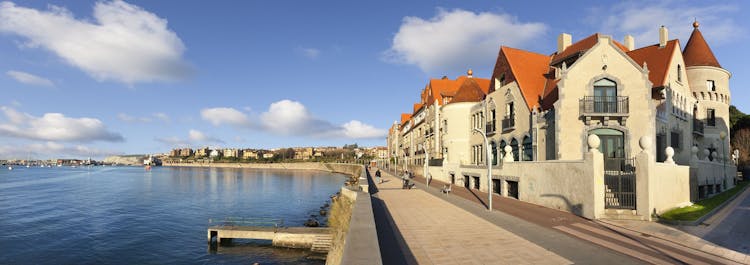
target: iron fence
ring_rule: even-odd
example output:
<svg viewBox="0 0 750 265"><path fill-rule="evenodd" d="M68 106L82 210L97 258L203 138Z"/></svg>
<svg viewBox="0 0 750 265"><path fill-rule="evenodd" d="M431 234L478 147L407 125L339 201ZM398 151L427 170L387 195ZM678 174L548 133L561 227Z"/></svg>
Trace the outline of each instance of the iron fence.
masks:
<svg viewBox="0 0 750 265"><path fill-rule="evenodd" d="M605 192L605 208L626 209L636 209L636 185L635 162L635 158L604 158L605 166L604 176Z"/></svg>

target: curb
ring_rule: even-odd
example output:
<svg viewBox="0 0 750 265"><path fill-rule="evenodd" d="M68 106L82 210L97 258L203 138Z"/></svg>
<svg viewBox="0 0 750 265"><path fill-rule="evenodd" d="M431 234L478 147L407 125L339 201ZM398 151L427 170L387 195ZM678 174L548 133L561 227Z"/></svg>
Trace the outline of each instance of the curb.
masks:
<svg viewBox="0 0 750 265"><path fill-rule="evenodd" d="M727 205L731 203L739 196L743 194L747 190L750 185L746 185L742 190L736 193L721 204L706 214L696 220L692 221L670 220L658 218L658 222L661 223L671 225L694 226L700 225L702 223L707 219L713 216L720 211Z"/></svg>

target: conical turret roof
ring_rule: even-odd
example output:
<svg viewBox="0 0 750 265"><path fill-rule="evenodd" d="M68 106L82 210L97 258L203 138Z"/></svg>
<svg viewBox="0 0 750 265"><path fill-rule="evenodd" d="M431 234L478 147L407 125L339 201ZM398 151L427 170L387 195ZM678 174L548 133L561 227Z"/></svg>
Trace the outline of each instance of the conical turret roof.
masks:
<svg viewBox="0 0 750 265"><path fill-rule="evenodd" d="M699 25L696 21L693 25L694 29L683 51L683 56L686 66L711 66L721 68L721 67L707 43L698 28Z"/></svg>

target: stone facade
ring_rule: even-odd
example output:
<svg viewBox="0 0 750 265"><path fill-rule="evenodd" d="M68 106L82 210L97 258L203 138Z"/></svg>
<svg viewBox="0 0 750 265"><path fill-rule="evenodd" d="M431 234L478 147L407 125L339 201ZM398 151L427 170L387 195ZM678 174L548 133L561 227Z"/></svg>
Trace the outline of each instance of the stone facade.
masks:
<svg viewBox="0 0 750 265"><path fill-rule="evenodd" d="M659 43L635 49L633 36L626 36L623 43L597 33L573 43L570 34L560 34L556 52L548 55L501 46L490 82L478 90L463 89L452 94L455 98L464 97L472 99L449 102L426 101L430 94L423 90L421 101L410 116L393 126L389 132L388 145L395 160L406 161L406 167L399 167L421 176L424 155L443 161L428 168L434 179L486 191L576 213L591 218L604 217L604 200L599 201L599 195L582 197L576 193L595 194L605 190L607 198L612 198L612 187L600 184L605 172L628 172L635 180L632 189L637 195L632 207L642 219L649 219L652 212L661 212L730 188L736 167L729 160L729 72L720 66L695 23L690 39L682 51L679 40L669 40L666 27L659 28ZM595 147L604 161L602 169L598 169L597 155L592 155L592 136L597 139ZM492 187L488 186L487 163L492 166ZM566 205L564 201L576 201L586 207ZM574 180L581 174L585 174L582 180ZM550 194L556 194L556 198L545 198Z"/></svg>

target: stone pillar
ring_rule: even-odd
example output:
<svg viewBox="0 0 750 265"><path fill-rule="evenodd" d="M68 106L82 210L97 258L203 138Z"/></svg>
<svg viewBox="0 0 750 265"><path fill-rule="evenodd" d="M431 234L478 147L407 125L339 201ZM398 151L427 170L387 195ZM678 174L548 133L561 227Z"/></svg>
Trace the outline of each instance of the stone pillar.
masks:
<svg viewBox="0 0 750 265"><path fill-rule="evenodd" d="M655 159L649 151L652 144L652 139L648 136L644 136L639 140L639 144L642 151L635 156L636 180L636 214L646 218L646 220L652 221L651 212L654 207L651 200L653 191L650 187L655 187L655 179L652 180L650 173L653 172L653 167L655 164Z"/></svg>
<svg viewBox="0 0 750 265"><path fill-rule="evenodd" d="M592 178L590 182L591 188L590 186L591 193L583 206L582 213L583 216L590 219L597 219L603 216L605 212L605 202L604 165L604 161L603 154L599 151L600 141L599 137L594 134L588 135L587 142L589 151L584 154L584 162L593 171L589 174Z"/></svg>

